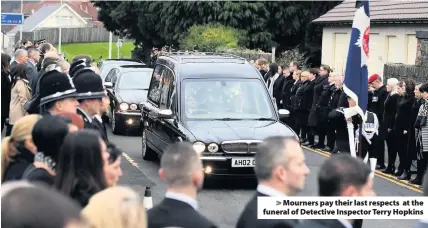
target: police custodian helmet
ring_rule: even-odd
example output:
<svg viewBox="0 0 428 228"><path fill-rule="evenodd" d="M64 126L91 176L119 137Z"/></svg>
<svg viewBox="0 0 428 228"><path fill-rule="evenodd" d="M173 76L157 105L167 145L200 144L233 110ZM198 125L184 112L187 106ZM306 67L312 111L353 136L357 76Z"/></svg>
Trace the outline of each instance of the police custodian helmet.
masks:
<svg viewBox="0 0 428 228"><path fill-rule="evenodd" d="M75 85L77 89L77 94L76 98L79 100L88 99L100 99L104 97L105 95L103 83L101 77L92 70L90 69L82 69L77 71L74 75L72 80Z"/></svg>
<svg viewBox="0 0 428 228"><path fill-rule="evenodd" d="M69 76L73 78L79 70L90 68L92 66L84 59L79 59L71 64L69 70Z"/></svg>
<svg viewBox="0 0 428 228"><path fill-rule="evenodd" d="M40 83L40 106L51 102L71 97L76 97L76 89L72 80L67 74L61 72L56 69L54 69L45 73Z"/></svg>

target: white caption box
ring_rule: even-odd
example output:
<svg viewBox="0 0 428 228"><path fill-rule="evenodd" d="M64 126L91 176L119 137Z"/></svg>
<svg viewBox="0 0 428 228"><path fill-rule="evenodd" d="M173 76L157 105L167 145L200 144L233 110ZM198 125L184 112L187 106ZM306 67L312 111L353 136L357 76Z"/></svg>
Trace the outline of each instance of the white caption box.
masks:
<svg viewBox="0 0 428 228"><path fill-rule="evenodd" d="M377 197L258 197L258 219L428 219L428 197L382 197Z"/></svg>

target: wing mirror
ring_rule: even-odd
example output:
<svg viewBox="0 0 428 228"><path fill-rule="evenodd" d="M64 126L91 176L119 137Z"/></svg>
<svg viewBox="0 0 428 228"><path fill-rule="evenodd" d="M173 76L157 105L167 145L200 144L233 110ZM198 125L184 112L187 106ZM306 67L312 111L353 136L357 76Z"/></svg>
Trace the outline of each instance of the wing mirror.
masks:
<svg viewBox="0 0 428 228"><path fill-rule="evenodd" d="M290 116L290 112L288 110L284 109L279 109L278 111L279 117L280 119L289 117Z"/></svg>
<svg viewBox="0 0 428 228"><path fill-rule="evenodd" d="M158 114L158 117L164 119L169 119L173 118L173 114L171 110L169 109L163 109L165 110L160 110Z"/></svg>
<svg viewBox="0 0 428 228"><path fill-rule="evenodd" d="M112 89L111 88L113 87L113 83L111 82L105 82L104 84L106 88Z"/></svg>

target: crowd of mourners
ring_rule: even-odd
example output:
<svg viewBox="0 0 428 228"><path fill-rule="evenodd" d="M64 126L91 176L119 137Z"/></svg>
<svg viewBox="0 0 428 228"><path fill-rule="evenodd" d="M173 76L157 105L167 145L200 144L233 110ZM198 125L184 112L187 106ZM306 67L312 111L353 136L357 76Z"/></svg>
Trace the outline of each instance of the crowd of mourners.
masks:
<svg viewBox="0 0 428 228"><path fill-rule="evenodd" d="M369 159L373 170L380 170L384 173L396 176L400 180L405 180L412 184L421 185L424 173L427 167L428 149L428 127L427 123L428 107L428 83L417 84L413 79L399 80L395 78L386 79L375 73L368 78L368 93L367 119L362 128L363 134L361 148L356 148L357 153L361 151L360 157ZM350 107L348 102L353 100L344 91L344 74L333 72L329 65L322 65L318 68L313 68L302 70L298 62L291 62L289 66L283 66L271 63L264 59L259 59L254 64L263 76L272 95L275 99L278 109L288 109L292 116L285 121L300 137L302 145L333 153L350 153L352 147L357 145L350 145L348 123L352 122L355 131L353 135L358 143L360 136L358 127L362 122L361 118L355 117L350 121L345 118L343 110ZM416 176L411 170L412 164L416 165Z"/></svg>
<svg viewBox="0 0 428 228"><path fill-rule="evenodd" d="M88 55L77 55L70 63L48 42L37 46L25 40L12 57L2 52L2 92L1 129L6 131L6 137L2 139L1 158L1 182L2 226L13 228L71 228L75 227L108 228L165 228L169 227L196 228L209 228L220 227L212 221L215 215L206 217L200 211L197 200L197 195L203 186L205 177L203 164L191 143L179 142L168 147L161 157L159 175L167 187L165 197L152 208L147 208L139 194L130 188L117 185L122 174L121 165L122 150L108 139L106 127L102 117L108 109L110 102L98 70ZM305 220L281 219L269 220L257 219L257 196L293 197L303 190L309 171L301 145L324 149L336 154L325 161L318 172L318 192L320 196L374 196L372 170L362 160L349 155L350 145L348 140L347 123L355 120L344 119L343 108L356 106L343 92L343 75L333 74L328 66L302 71L297 63L291 63L289 67L270 64L262 59L256 62L278 107L291 110L291 117L285 121L301 136L301 143L293 137L269 137L259 145L254 168L258 183L255 193L243 209L236 224L237 228L293 227L304 228L318 227L357 228L362 226L362 220ZM410 179L411 160L418 159L418 174L412 182L421 184L426 163L426 127L428 84L417 85L411 81L401 82L396 79L389 79L386 88L382 83L382 78L374 74L369 78L371 95L368 110L375 114L365 122L372 126L371 119L377 120L378 127L364 128L365 149L369 157L379 159L379 167L401 179ZM389 166L385 167L383 159L384 149L379 149L385 140L388 144ZM396 153L400 159L399 167L395 170ZM374 137L368 135L378 128Z"/></svg>

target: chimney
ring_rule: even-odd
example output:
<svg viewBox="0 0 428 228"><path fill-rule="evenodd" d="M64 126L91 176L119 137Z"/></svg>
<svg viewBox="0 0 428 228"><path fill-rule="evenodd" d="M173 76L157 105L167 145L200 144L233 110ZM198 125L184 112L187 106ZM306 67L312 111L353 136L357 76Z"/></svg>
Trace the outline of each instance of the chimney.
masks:
<svg viewBox="0 0 428 228"><path fill-rule="evenodd" d="M428 67L428 31L418 31L416 32L417 44L417 54L416 58L415 65L420 66Z"/></svg>

